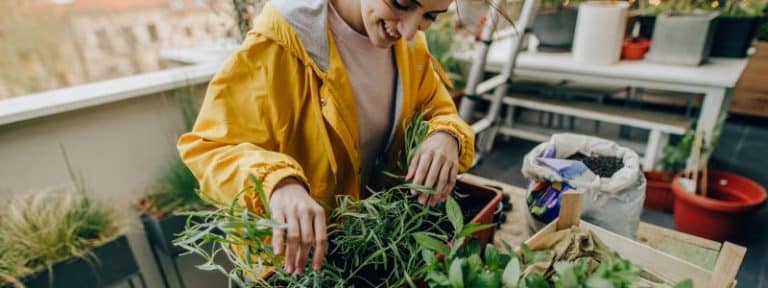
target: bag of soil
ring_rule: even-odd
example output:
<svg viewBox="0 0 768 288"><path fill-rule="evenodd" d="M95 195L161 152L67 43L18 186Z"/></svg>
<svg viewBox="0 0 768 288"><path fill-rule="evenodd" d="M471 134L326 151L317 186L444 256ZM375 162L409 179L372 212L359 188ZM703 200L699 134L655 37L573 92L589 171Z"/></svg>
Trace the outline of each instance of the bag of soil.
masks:
<svg viewBox="0 0 768 288"><path fill-rule="evenodd" d="M530 216L536 221L530 221L540 227L556 218L559 212L560 194L569 190L583 191L584 195L582 207L582 219L627 237L634 239L637 230L645 196L646 181L640 169L639 156L631 149L622 147L611 141L591 136L572 134L556 134L548 141L537 146L525 156L522 169L522 173L529 181L527 202Z"/></svg>

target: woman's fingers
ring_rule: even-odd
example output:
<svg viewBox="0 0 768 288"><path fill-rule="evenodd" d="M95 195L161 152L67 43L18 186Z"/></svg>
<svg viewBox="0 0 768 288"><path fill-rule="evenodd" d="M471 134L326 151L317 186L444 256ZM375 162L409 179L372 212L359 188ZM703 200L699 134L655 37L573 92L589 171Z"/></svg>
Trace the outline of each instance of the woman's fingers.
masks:
<svg viewBox="0 0 768 288"><path fill-rule="evenodd" d="M446 191L448 190L450 182L451 170L453 169L453 165L448 162L444 164L446 165L442 165L435 189L435 195L434 199L430 204L434 206L435 205L442 202L446 199L445 195L447 194Z"/></svg>
<svg viewBox="0 0 768 288"><path fill-rule="evenodd" d="M299 218L301 238L300 247L297 258L295 259L296 263L296 268L293 274L297 275L304 271L306 265L310 250L314 244L315 240L313 225L314 211L312 211L308 208L300 207Z"/></svg>
<svg viewBox="0 0 768 288"><path fill-rule="evenodd" d="M452 165L450 169L450 173L448 175L447 183L444 189L441 191L440 202L441 203L447 200L447 198L451 196L451 192L452 192L455 186L458 169L458 165Z"/></svg>
<svg viewBox="0 0 768 288"><path fill-rule="evenodd" d="M434 205L438 199L438 194L441 190L437 189L438 181L445 162L444 158L437 156L433 156L433 160L429 168L428 173L425 180L424 186L434 189L429 199L429 205Z"/></svg>
<svg viewBox="0 0 768 288"><path fill-rule="evenodd" d="M274 255L283 255L284 251L284 247L285 228L278 228L273 230L272 242L273 250ZM272 220L281 223L285 223L285 218L283 213L281 209L273 209L272 214Z"/></svg>
<svg viewBox="0 0 768 288"><path fill-rule="evenodd" d="M417 185L423 185L429 172L429 168L431 164L432 160L432 155L429 153L418 153L420 154L417 168L415 168L414 176L411 182ZM418 199L419 203L423 204L426 203L427 195L421 192ZM419 192L412 189L412 194L416 194L413 192Z"/></svg>
<svg viewBox="0 0 768 288"><path fill-rule="evenodd" d="M313 270L318 271L321 267L324 260L327 249L327 229L326 225L325 212L323 208L318 205L315 210L314 224L315 238L315 251L313 255Z"/></svg>
<svg viewBox="0 0 768 288"><path fill-rule="evenodd" d="M298 270L298 267L295 267L297 250L298 250L301 239L299 224L296 213L294 212L286 214L287 226L287 240L285 258L285 266L284 268L287 273L294 273L294 271Z"/></svg>

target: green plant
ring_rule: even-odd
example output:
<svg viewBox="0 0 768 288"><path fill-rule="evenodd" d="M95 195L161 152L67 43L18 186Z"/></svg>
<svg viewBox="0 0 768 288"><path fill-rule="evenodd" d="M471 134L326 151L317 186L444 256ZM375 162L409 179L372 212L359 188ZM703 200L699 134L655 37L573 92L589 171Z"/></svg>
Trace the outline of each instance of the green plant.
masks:
<svg viewBox="0 0 768 288"><path fill-rule="evenodd" d="M764 9L766 5L766 0L726 0L725 3L718 11L720 11L722 16L741 17L759 17L764 15Z"/></svg>
<svg viewBox="0 0 768 288"><path fill-rule="evenodd" d="M445 19L450 19L450 17L441 17L425 32L428 45L430 52L435 59L445 71L449 79L453 85L453 91L461 91L466 83L464 72L466 69L466 63L457 59L452 55L455 51L454 31L452 29L452 22Z"/></svg>
<svg viewBox="0 0 768 288"><path fill-rule="evenodd" d="M768 22L763 22L759 27L757 32L756 35L756 39L760 41L768 41Z"/></svg>
<svg viewBox="0 0 768 288"><path fill-rule="evenodd" d="M205 209L211 206L201 199L198 193L199 185L196 178L186 166L179 160L175 160L165 173L160 182L161 184L156 192L149 194L146 198L142 200L139 206L150 214L156 217L161 218L176 211L192 211Z"/></svg>
<svg viewBox="0 0 768 288"><path fill-rule="evenodd" d="M15 195L2 206L3 215L0 225L1 234L0 241L0 267L1 283L10 279L19 279L45 269L50 269L56 262L73 257L82 257L94 261L98 260L89 256L90 250L123 234L129 227L114 208L92 199L88 196L82 183L78 181L74 185L56 187L32 193Z"/></svg>
<svg viewBox="0 0 768 288"><path fill-rule="evenodd" d="M154 191L139 201L139 208L156 217L161 218L176 211L192 211L210 208L210 205L206 203L198 196L199 184L196 178L177 155L159 180L157 186L153 187ZM199 91L191 86L175 89L169 96L175 100L182 114L185 131L190 131L194 124L198 110L196 104L193 100Z"/></svg>
<svg viewBox="0 0 768 288"><path fill-rule="evenodd" d="M695 132L696 128L695 127L688 130L680 139L676 144L666 146L663 150L663 156L659 164L659 168L663 171L671 173L676 173L685 169L689 158L693 148L693 143L695 139ZM727 114L723 114L719 118L710 141L707 145L702 145L702 154L714 151L715 146L720 136Z"/></svg>
<svg viewBox="0 0 768 288"><path fill-rule="evenodd" d="M540 9L553 8L561 9L561 8L569 6L573 6L577 5L583 1L580 0L542 0L540 4Z"/></svg>
<svg viewBox="0 0 768 288"><path fill-rule="evenodd" d="M337 198L337 207L330 213L334 223L329 226L329 251L326 261L318 273L307 269L300 277L292 277L278 268L268 281L255 277L250 277L250 284L243 275L260 275L270 267L276 267L280 259L272 254L272 247L264 240L272 234L272 229L281 228L283 224L271 221L267 198L257 179L251 178L252 185L244 189L241 193L256 192L266 212L260 215L238 205L236 201L224 205L204 199L220 208L216 210L179 213L189 216L186 230L173 242L191 253L200 255L207 260L205 264L199 265L200 269L218 271L227 275L232 284L242 287L249 285L260 286L277 285L287 287L398 287L405 284L414 285L413 279L423 277L420 273L424 261L420 256L421 247L413 236L422 231L427 231L433 235L447 235L441 224L461 222L456 214L446 215L440 207L436 209L419 203L409 196L409 190L415 189L424 193L432 193L431 189L405 182L402 176L388 173L395 183L380 191L373 191L368 198L360 200L345 195ZM427 133L428 127L423 114L417 114L405 129L405 142L398 164L402 173L407 168L410 160ZM217 255L225 255L234 268L228 269L214 262ZM217 233L217 229L225 233Z"/></svg>

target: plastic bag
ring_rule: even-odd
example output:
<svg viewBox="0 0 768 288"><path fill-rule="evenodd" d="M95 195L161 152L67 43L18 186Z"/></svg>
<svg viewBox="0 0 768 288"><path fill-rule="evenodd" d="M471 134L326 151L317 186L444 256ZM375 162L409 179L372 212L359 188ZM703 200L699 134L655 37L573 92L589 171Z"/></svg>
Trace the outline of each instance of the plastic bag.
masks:
<svg viewBox="0 0 768 288"><path fill-rule="evenodd" d="M640 169L639 156L631 149L622 147L611 141L591 136L572 134L556 134L548 141L537 146L525 156L522 171L523 175L529 180L527 201L530 215L534 219L547 224L555 219L559 212L560 195L569 190L583 191L582 219L634 240L639 223L645 196L646 180ZM565 159L577 153L581 153L587 156L605 156L621 158L623 166L610 177L600 177L587 168L582 162Z"/></svg>

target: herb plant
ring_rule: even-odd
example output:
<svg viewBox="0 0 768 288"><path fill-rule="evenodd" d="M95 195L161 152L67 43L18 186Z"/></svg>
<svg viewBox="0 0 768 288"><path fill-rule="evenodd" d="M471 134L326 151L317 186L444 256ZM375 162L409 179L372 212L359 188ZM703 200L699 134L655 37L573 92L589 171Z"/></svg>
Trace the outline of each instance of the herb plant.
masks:
<svg viewBox="0 0 768 288"><path fill-rule="evenodd" d="M55 263L73 257L83 257L90 261L99 261L90 255L90 250L99 246L125 233L129 226L124 221L129 218L119 214L116 209L93 199L88 195L81 181L77 181L72 185L55 187L33 193L19 194L11 198L2 205L2 218L0 218L0 246L0 286L4 287L11 284L18 286L23 278L52 267Z"/></svg>

